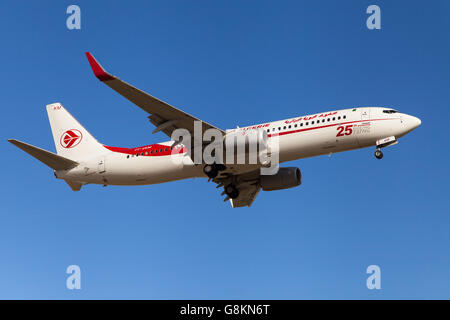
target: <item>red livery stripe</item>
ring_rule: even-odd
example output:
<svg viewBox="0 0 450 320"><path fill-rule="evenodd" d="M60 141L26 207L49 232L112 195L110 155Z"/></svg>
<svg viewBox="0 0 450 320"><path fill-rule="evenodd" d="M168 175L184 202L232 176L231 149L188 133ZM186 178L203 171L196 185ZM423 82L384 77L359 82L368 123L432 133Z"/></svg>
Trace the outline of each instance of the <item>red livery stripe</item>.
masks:
<svg viewBox="0 0 450 320"><path fill-rule="evenodd" d="M171 150L170 146L159 144L154 144L135 148L125 148L108 146L104 145L105 148L113 152L121 153L126 154L132 155L147 156L167 156L172 154L185 153L187 148L183 147L176 147Z"/></svg>

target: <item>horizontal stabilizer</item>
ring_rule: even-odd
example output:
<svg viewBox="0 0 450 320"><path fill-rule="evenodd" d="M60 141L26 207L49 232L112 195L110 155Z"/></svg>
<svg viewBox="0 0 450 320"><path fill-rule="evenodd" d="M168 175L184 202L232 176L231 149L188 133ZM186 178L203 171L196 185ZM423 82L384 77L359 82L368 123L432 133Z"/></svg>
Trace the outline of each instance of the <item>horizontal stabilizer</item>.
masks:
<svg viewBox="0 0 450 320"><path fill-rule="evenodd" d="M53 153L37 147L31 145L14 139L9 139L8 141L19 148L26 152L32 156L45 164L51 168L55 170L67 170L76 167L78 163L69 159L63 157Z"/></svg>

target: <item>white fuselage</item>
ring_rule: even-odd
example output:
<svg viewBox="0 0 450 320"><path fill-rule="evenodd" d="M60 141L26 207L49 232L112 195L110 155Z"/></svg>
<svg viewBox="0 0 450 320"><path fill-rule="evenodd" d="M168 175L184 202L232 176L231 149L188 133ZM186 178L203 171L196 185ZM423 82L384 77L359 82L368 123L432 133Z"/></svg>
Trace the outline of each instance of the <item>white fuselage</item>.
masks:
<svg viewBox="0 0 450 320"><path fill-rule="evenodd" d="M386 108L372 107L347 109L322 113L235 129L227 130L227 132L263 129L267 131L269 140L277 134L279 141L279 163L293 160L373 146L377 144L379 140L390 137L400 138L420 125L420 120L415 117L397 112L393 113L385 113ZM161 143L135 148L119 148L105 146L105 152L81 163L76 168L66 171L55 171L58 178L73 180L88 184L89 183L108 185L141 185L152 184L197 177L206 177L202 170L202 165L195 165L187 155L185 148L178 146L171 150L172 140ZM176 157L182 158L182 161L174 161L174 152Z"/></svg>

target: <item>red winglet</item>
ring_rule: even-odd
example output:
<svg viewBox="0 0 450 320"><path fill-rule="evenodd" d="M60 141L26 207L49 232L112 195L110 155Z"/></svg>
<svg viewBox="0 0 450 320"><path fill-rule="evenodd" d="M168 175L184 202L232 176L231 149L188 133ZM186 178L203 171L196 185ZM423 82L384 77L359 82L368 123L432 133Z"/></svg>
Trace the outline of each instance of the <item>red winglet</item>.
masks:
<svg viewBox="0 0 450 320"><path fill-rule="evenodd" d="M95 59L90 52L86 52L86 55L95 76L101 81L106 81L113 80L116 78L106 72L103 68Z"/></svg>

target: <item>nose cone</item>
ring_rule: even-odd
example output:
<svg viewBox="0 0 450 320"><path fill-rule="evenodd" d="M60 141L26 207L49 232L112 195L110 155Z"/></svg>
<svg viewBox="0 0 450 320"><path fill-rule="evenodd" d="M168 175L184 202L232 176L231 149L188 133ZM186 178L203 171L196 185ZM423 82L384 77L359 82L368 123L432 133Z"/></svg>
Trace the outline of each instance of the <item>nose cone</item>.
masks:
<svg viewBox="0 0 450 320"><path fill-rule="evenodd" d="M405 127L407 133L415 129L421 125L421 120L418 118L413 116L407 115L404 118L404 122L403 120Z"/></svg>
<svg viewBox="0 0 450 320"><path fill-rule="evenodd" d="M411 115L409 120L408 121L410 122L410 126L413 128L411 130L415 129L421 125L421 120L419 118L412 116Z"/></svg>

